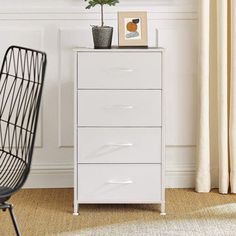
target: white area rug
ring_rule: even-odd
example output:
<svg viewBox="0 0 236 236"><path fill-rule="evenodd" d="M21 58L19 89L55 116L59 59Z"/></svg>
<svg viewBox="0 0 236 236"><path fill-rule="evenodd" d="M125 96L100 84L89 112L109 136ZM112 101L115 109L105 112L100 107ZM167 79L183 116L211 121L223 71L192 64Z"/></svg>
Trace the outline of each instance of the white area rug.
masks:
<svg viewBox="0 0 236 236"><path fill-rule="evenodd" d="M208 208L195 212L185 215L187 216L181 215L182 216L167 215L160 219L149 221L132 221L124 223L86 229L80 231L74 232L70 232L59 234L61 236L76 236L74 235L83 236L137 236L165 236L163 235L178 236L236 236L236 204L230 204L216 206Z"/></svg>

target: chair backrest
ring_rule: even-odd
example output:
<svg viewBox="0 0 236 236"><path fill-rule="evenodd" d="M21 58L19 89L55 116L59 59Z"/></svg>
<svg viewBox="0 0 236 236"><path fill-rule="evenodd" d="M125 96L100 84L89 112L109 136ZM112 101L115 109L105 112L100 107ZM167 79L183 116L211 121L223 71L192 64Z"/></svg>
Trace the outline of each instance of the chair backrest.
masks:
<svg viewBox="0 0 236 236"><path fill-rule="evenodd" d="M16 46L12 46L7 49L4 57L2 67L0 73L0 186L10 190L4 193L5 195L9 195L21 188L26 180L29 173L32 157L36 133L41 98L46 66L46 54L36 50Z"/></svg>

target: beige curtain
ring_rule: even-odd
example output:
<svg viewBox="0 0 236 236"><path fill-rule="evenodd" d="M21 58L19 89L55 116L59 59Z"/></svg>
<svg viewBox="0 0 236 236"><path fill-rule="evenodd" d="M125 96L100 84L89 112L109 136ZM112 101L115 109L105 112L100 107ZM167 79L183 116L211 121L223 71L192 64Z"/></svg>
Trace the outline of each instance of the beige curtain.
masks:
<svg viewBox="0 0 236 236"><path fill-rule="evenodd" d="M199 50L199 119L197 153L196 188L197 192L208 192L214 187L219 187L219 192L225 194L230 193L236 193L236 0L199 0L199 41L200 45Z"/></svg>

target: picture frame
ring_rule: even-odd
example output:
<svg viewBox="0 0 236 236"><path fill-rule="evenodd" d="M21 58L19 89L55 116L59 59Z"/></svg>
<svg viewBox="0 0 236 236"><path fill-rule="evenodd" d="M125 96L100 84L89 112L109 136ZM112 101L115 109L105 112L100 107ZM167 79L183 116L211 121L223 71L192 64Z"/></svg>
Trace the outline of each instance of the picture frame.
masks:
<svg viewBox="0 0 236 236"><path fill-rule="evenodd" d="M118 46L121 47L148 47L148 36L147 31L148 33L147 26L147 12L139 11L137 12L118 12Z"/></svg>

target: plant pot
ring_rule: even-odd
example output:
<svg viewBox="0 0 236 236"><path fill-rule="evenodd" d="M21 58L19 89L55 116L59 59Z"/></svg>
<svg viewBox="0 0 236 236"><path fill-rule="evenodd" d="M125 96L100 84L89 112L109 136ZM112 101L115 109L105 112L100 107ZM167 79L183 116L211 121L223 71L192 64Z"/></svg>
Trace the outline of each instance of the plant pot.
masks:
<svg viewBox="0 0 236 236"><path fill-rule="evenodd" d="M98 26L93 26L92 29L93 38L94 44L94 48L97 49L110 49L111 47L113 32L113 27L107 26L100 27Z"/></svg>

